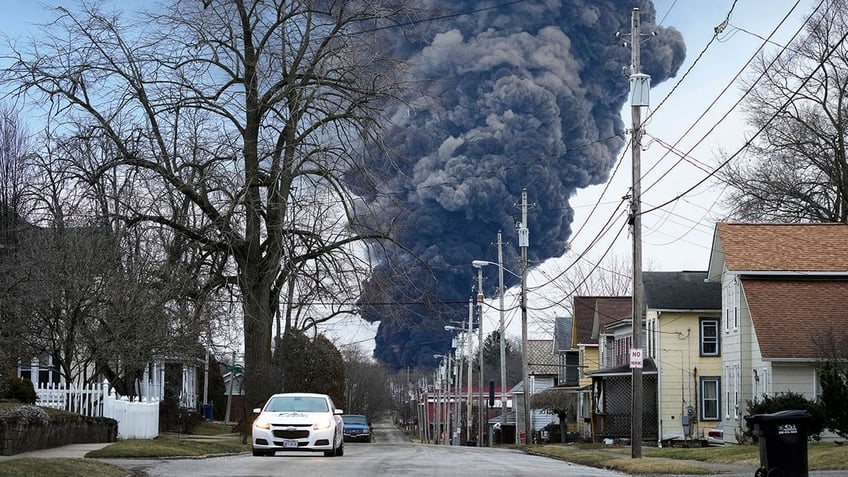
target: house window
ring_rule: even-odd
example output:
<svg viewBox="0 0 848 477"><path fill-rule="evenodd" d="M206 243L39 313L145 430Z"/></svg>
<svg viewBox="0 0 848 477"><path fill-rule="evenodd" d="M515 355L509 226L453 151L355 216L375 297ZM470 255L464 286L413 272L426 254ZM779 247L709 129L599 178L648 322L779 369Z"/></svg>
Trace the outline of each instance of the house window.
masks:
<svg viewBox="0 0 848 477"><path fill-rule="evenodd" d="M732 380L731 369L732 369L729 365L724 367L724 380L726 384L725 389L725 418L729 419L731 416L731 411L733 408L732 404L733 386L734 381Z"/></svg>
<svg viewBox="0 0 848 477"><path fill-rule="evenodd" d="M729 333L732 330L737 330L739 327L739 293L736 277L729 279L723 284L722 291L722 319L724 322L724 330Z"/></svg>
<svg viewBox="0 0 848 477"><path fill-rule="evenodd" d="M725 332L730 332L730 309L731 305L730 298L730 283L725 283L722 288L722 301L723 305L722 310L722 317L725 327L724 325Z"/></svg>
<svg viewBox="0 0 848 477"><path fill-rule="evenodd" d="M770 381L769 368L765 367L762 370L761 374L763 394L766 395L770 394Z"/></svg>
<svg viewBox="0 0 848 477"><path fill-rule="evenodd" d="M35 385L55 384L60 382L60 375L58 367L53 364L52 356L44 355L38 358L33 358L29 364L28 369L22 362L18 375L21 378L28 379Z"/></svg>
<svg viewBox="0 0 848 477"><path fill-rule="evenodd" d="M717 319L711 318L700 318L700 356L720 356L719 339L719 335L718 331L719 327L719 323Z"/></svg>
<svg viewBox="0 0 848 477"><path fill-rule="evenodd" d="M701 393L701 421L716 420L720 420L720 377L702 377L700 381Z"/></svg>
<svg viewBox="0 0 848 477"><path fill-rule="evenodd" d="M741 375L739 365L735 364L733 368L734 380L734 418L739 418L739 396L741 385Z"/></svg>
<svg viewBox="0 0 848 477"><path fill-rule="evenodd" d="M632 336L627 336L622 338L617 338L615 341L615 346L616 352L615 361L612 366L617 366L629 363L629 351L632 345Z"/></svg>

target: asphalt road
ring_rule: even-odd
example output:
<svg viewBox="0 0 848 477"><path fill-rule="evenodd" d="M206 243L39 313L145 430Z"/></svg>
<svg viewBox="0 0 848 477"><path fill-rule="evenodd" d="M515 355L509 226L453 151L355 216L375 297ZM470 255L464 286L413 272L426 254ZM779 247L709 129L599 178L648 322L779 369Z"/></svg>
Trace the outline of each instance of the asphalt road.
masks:
<svg viewBox="0 0 848 477"><path fill-rule="evenodd" d="M272 457L254 457L246 454L200 459L139 460L106 460L111 463L154 477L206 476L211 477L266 476L293 475L338 477L345 476L439 476L488 477L542 476L551 475L581 477L596 477L619 476L624 474L571 464L553 459L528 455L520 451L505 449L427 445L408 442L403 432L387 422L374 424L374 443L345 443L345 456L329 458L320 453L278 453Z"/></svg>
<svg viewBox="0 0 848 477"><path fill-rule="evenodd" d="M516 450L493 448L456 447L410 443L402 431L387 421L374 424L374 443L346 443L344 457L327 458L321 453L279 453L273 457L254 457L249 454L205 458L159 459L103 459L105 461L133 471L133 477L195 476L224 477L286 475L345 477L396 475L406 476L458 476L467 477L486 476L582 476L591 477L628 475L586 467L548 458L532 456ZM83 458L88 451L100 448L109 444L75 444L9 456L0 456L0 462L21 457L50 458ZM752 477L754 469L749 466L727 465L713 465L714 476L727 477ZM814 471L809 473L810 477L842 477L847 474L842 471Z"/></svg>

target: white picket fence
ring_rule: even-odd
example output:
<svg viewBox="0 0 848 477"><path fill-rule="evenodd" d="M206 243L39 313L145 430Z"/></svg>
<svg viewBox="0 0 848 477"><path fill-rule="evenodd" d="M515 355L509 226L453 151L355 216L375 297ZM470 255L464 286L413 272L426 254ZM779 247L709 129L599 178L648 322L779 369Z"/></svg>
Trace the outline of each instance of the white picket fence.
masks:
<svg viewBox="0 0 848 477"><path fill-rule="evenodd" d="M118 423L118 439L152 439L158 436L159 420L159 400L155 398L146 398L141 400L133 401L126 397L117 396L114 389L110 389L108 381L102 383L79 387L67 388L62 384L39 383L35 389L37 396L36 405L64 410L88 416L114 418Z"/></svg>

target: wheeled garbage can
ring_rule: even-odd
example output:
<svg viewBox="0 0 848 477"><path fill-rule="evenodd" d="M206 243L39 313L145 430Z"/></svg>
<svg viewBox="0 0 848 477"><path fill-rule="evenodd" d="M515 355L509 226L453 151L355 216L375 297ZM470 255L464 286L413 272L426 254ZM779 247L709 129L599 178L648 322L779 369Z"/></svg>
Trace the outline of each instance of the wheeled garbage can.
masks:
<svg viewBox="0 0 848 477"><path fill-rule="evenodd" d="M758 442L761 467L755 472L755 477L809 477L807 439L809 424L812 418L811 414L805 410L787 410L768 414L758 414L745 417L748 427Z"/></svg>

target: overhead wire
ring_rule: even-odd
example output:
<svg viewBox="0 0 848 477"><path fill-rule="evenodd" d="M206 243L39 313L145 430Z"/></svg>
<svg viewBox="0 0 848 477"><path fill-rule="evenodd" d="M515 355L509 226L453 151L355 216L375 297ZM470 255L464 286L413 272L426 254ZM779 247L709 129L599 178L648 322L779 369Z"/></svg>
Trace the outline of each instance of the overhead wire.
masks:
<svg viewBox="0 0 848 477"><path fill-rule="evenodd" d="M686 79L703 58L707 50L712 46L718 33L718 28L715 33L686 71L660 102L657 107L653 109L646 119L646 123L659 110L674 93ZM575 233L571 238L571 243L578 236L589 222L606 194L621 164L626 156L627 148L625 146L605 186L592 209L586 218ZM596 239L592 241L580 255L581 258L586 255L597 242L597 235ZM725 21L729 21L738 0L734 0L726 16ZM550 283L562 276L570 270L571 266L568 266L557 275L549 280ZM616 211L624 203L624 198L615 209ZM609 247L602 257L605 257L609 250Z"/></svg>
<svg viewBox="0 0 848 477"><path fill-rule="evenodd" d="M695 124L700 121L713 106L713 105L717 103L718 99L719 98L726 93L726 92L733 83L741 74L744 70L750 63L759 53L765 45L765 41L755 52L751 57L746 63L744 67L741 69L721 92L717 98L711 103L707 110L702 113L697 119L695 123L681 136L675 144L675 146L694 128ZM668 205L674 200L678 200L684 196L691 192L698 186L704 182L710 177L715 174L715 170L705 178L697 184L689 189L685 192L683 194L679 194L675 199L666 202L661 206L648 209L642 212L643 215L651 211L658 210L658 209ZM782 19L769 36L770 39L776 32L785 22L792 13L797 7L800 1L796 1L792 7ZM577 290L573 290L572 292L565 295L561 301L560 299L557 304L553 304L540 309L542 310L551 308L555 306L561 306L561 303L565 300L572 294ZM718 124L725 120L729 113L728 112L720 119L698 143L702 142L704 138L716 128ZM789 43L797 37L803 29L805 27L802 25L795 33ZM718 27L716 30L716 35L713 35L712 40L708 43L708 47L713 42L716 37L720 32ZM558 275L553 279L548 281L549 284L554 280L563 275L564 272ZM665 101L664 99L660 104L652 113L653 115ZM689 150L689 152L680 157L689 157L689 153L694 149L694 147ZM738 150L736 154L735 154L725 162L725 164L729 162L732 158L739 154ZM661 179L669 173L671 169L670 169L659 178ZM656 185L659 179L649 186L648 189ZM728 21L732 12L732 7L730 13L729 11L726 21ZM611 246L604 252L603 257L609 252ZM741 102L741 98L734 106L734 108ZM820 8L823 2L818 5L816 12ZM679 164L683 159L679 159L675 165ZM756 80L751 86L752 89L757 82ZM763 126L757 134L761 133L764 128ZM676 89L677 85L672 89L672 93ZM670 150L674 150L674 146L668 149ZM736 1L734 1L733 6L736 6ZM666 96L666 100L671 93L671 92ZM769 122L769 124L774 118L773 116ZM784 50L781 50L781 54L785 51L785 47ZM580 255L583 256L586 251ZM687 72L691 71L691 67ZM750 143L750 140L746 143L746 144ZM585 278L581 283L585 282ZM590 247L587 247L587 252ZM810 80L808 76L807 81ZM744 148L748 146L743 146ZM699 55L699 57L703 55ZM678 81L678 85L680 84Z"/></svg>
<svg viewBox="0 0 848 477"><path fill-rule="evenodd" d="M753 144L754 140L762 134L780 114L795 98L806 85L836 50L845 40L848 36L846 32L836 44L832 45L828 53L818 63L812 72L804 78L802 82L772 115L740 147L703 178L680 194L658 205L641 212L643 215L663 208L687 195L716 174L720 170L725 167L733 160ZM754 87L765 75L769 68L764 68L762 73L758 77L740 98L734 106L735 107L752 91ZM770 62L769 67L788 49L784 47L778 55ZM824 0L822 0L810 17L811 19L817 10L824 4ZM795 39L801 30L792 36ZM800 28L804 29L806 21Z"/></svg>

